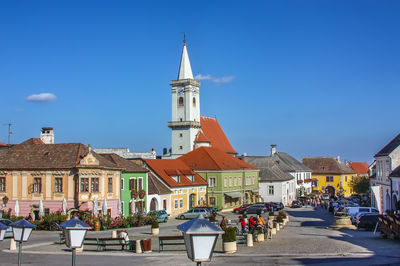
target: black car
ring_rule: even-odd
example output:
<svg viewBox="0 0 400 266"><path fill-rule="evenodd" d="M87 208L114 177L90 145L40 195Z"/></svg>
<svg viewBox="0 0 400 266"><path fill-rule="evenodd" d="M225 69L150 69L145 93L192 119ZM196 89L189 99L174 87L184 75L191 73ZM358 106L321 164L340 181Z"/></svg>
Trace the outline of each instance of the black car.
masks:
<svg viewBox="0 0 400 266"><path fill-rule="evenodd" d="M265 206L265 204L256 204L252 205L247 208L240 211L241 214L262 214L268 212L268 207Z"/></svg>
<svg viewBox="0 0 400 266"><path fill-rule="evenodd" d="M301 208L302 207L302 203L300 201L296 200L292 202L290 207L293 208Z"/></svg>
<svg viewBox="0 0 400 266"><path fill-rule="evenodd" d="M279 211L285 208L284 207L284 206L282 202L270 202L271 208L272 206L274 211Z"/></svg>
<svg viewBox="0 0 400 266"><path fill-rule="evenodd" d="M374 230L374 229L379 221L379 214L368 214L370 213L360 216L359 218L356 225L357 225L357 228L363 228L367 230Z"/></svg>

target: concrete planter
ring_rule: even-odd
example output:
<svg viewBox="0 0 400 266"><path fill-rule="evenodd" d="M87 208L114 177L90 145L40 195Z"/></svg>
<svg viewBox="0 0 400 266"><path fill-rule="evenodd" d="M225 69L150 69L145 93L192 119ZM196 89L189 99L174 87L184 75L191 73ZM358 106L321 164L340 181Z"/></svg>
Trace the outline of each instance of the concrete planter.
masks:
<svg viewBox="0 0 400 266"><path fill-rule="evenodd" d="M223 249L224 253L229 253L227 254L235 253L237 250L237 245L236 241L234 242L224 242L223 245Z"/></svg>
<svg viewBox="0 0 400 266"><path fill-rule="evenodd" d="M159 228L152 228L151 231L153 236L155 236L159 235Z"/></svg>
<svg viewBox="0 0 400 266"><path fill-rule="evenodd" d="M265 238L264 240L264 234L258 234L256 240L257 238L257 242L264 242Z"/></svg>
<svg viewBox="0 0 400 266"><path fill-rule="evenodd" d="M247 234L247 240L246 238L247 241L246 242L248 247L253 247L253 239L252 234Z"/></svg>

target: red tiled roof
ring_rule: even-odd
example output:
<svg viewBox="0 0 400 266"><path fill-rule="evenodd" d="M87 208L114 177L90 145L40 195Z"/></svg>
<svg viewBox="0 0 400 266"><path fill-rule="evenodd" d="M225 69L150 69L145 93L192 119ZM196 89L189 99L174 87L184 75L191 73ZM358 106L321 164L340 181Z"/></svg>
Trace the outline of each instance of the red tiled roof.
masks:
<svg viewBox="0 0 400 266"><path fill-rule="evenodd" d="M203 134L199 134L194 142L206 142L203 140L208 140L211 144L211 146L227 153L233 154L237 154L236 150L234 149L229 140L225 134L217 119L205 116L201 116L200 118L201 130Z"/></svg>
<svg viewBox="0 0 400 266"><path fill-rule="evenodd" d="M331 157L306 157L301 160L303 164L311 169L313 174L339 174L337 175L346 174L355 174L355 172L352 168L337 161L335 158Z"/></svg>
<svg viewBox="0 0 400 266"><path fill-rule="evenodd" d="M89 150L86 146L80 143L49 144L45 144L39 139L32 138L19 144L11 146L9 149L0 149L0 169L68 169L76 167L82 159L88 154ZM99 161L99 168L118 168L114 163L109 161L103 157L93 152L92 151L93 156Z"/></svg>
<svg viewBox="0 0 400 266"><path fill-rule="evenodd" d="M178 159L146 159L144 160L151 169L170 187L198 186L202 186L207 185L207 182L203 179L197 174L191 171L190 167L185 164L182 160ZM189 173L194 176L194 182L193 182L182 173ZM174 176L179 174L180 178L180 183L178 183L170 176Z"/></svg>
<svg viewBox="0 0 400 266"><path fill-rule="evenodd" d="M200 147L178 158L195 170L257 170L258 168L225 152L213 147Z"/></svg>
<svg viewBox="0 0 400 266"><path fill-rule="evenodd" d="M196 138L195 142L199 143L202 142L206 142L210 143L210 141L204 134L202 130L203 129L200 129L196 137Z"/></svg>
<svg viewBox="0 0 400 266"><path fill-rule="evenodd" d="M351 166L353 170L359 174L368 174L369 172L369 165L367 163L363 162L350 162L350 166Z"/></svg>
<svg viewBox="0 0 400 266"><path fill-rule="evenodd" d="M2 146L3 147L8 145L5 144L0 142L0 146Z"/></svg>
<svg viewBox="0 0 400 266"><path fill-rule="evenodd" d="M100 153L99 155L103 156L103 157L117 165L119 167L124 169L123 172L148 172L148 170L143 167L139 165L133 161L128 160L114 153Z"/></svg>
<svg viewBox="0 0 400 266"><path fill-rule="evenodd" d="M148 189L148 194L152 195L153 194L171 194L171 190L163 183L151 173L149 173L148 176L148 182L149 180Z"/></svg>

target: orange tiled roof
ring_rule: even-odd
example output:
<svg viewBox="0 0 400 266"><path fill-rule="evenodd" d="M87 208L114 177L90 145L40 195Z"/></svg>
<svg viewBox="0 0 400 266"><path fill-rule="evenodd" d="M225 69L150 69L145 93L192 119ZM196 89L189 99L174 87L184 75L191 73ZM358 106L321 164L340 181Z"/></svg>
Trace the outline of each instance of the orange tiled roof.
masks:
<svg viewBox="0 0 400 266"><path fill-rule="evenodd" d="M194 172L180 159L146 159L144 160L151 169L170 187L198 186L203 186L207 185L207 182ZM179 174L180 178L180 183L178 183L171 177ZM193 183L186 175L193 175L194 177Z"/></svg>
<svg viewBox="0 0 400 266"><path fill-rule="evenodd" d="M351 166L353 170L359 174L368 174L369 172L369 165L367 163L363 162L350 162L350 166Z"/></svg>
<svg viewBox="0 0 400 266"><path fill-rule="evenodd" d="M4 146L3 147L8 145L5 144L0 142L0 146Z"/></svg>
<svg viewBox="0 0 400 266"><path fill-rule="evenodd" d="M233 156L225 152L213 147L200 147L178 158L195 170L255 170L259 169L252 165Z"/></svg>
<svg viewBox="0 0 400 266"><path fill-rule="evenodd" d="M211 146L227 153L233 154L237 154L236 150L234 149L229 140L225 134L217 119L205 116L201 116L200 119L201 129L203 134L199 134L194 142L204 142L204 140L208 140L211 144Z"/></svg>
<svg viewBox="0 0 400 266"><path fill-rule="evenodd" d="M202 130L203 129L200 129L196 137L196 138L195 142L199 143L202 142L206 142L210 143L210 141L205 135Z"/></svg>

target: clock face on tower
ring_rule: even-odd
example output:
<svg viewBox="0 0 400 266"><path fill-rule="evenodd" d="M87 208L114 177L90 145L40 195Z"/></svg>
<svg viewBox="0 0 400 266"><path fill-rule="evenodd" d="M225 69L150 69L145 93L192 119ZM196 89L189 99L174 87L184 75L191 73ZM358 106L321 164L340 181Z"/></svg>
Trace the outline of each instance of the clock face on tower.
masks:
<svg viewBox="0 0 400 266"><path fill-rule="evenodd" d="M183 90L184 92L183 88L179 88L181 89L178 89L178 94L181 94L179 95L183 94Z"/></svg>

